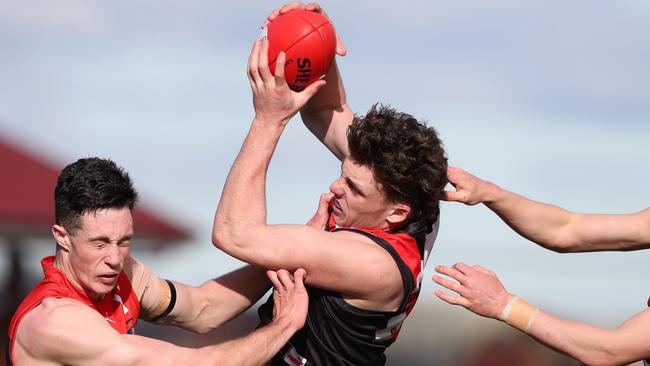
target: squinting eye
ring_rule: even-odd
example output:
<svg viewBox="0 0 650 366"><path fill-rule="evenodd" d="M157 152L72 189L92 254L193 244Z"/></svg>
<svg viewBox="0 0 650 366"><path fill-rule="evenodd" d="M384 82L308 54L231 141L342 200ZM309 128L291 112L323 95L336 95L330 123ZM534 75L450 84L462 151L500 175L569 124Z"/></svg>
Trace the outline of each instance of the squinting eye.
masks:
<svg viewBox="0 0 650 366"><path fill-rule="evenodd" d="M129 247L130 245L130 241L123 241L125 242L120 242L118 245L122 247Z"/></svg>

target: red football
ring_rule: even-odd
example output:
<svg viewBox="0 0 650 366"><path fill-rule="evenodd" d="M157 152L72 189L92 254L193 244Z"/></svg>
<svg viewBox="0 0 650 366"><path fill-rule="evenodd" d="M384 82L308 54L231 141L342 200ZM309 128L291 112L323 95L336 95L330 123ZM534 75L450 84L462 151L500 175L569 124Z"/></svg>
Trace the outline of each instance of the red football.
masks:
<svg viewBox="0 0 650 366"><path fill-rule="evenodd" d="M290 88L295 91L301 91L310 84L324 77L329 70L335 55L336 45L336 36L333 26L327 18L313 11L299 10L294 10L274 18L267 26L266 33L269 43L268 59L271 72L275 72L275 62L279 52L284 51L286 55L285 70L285 78Z"/></svg>

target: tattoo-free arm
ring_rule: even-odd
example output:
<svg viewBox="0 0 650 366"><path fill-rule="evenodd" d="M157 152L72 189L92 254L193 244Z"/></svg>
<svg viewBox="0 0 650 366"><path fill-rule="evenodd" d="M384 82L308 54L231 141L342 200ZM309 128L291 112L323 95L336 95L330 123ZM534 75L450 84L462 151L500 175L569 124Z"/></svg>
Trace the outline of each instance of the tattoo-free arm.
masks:
<svg viewBox="0 0 650 366"><path fill-rule="evenodd" d="M197 365L202 364L225 365L259 365L269 360L288 340L298 328L296 321L286 314L278 317L269 326L259 329L248 336L238 340L196 349L181 347L162 341L134 335L123 335L116 332L97 312L74 300L58 299L50 299L23 318L16 335L19 349L14 349L15 364L39 362L72 365ZM294 316L302 316L304 322L304 314L298 314ZM306 302L306 297L300 301Z"/></svg>
<svg viewBox="0 0 650 366"><path fill-rule="evenodd" d="M325 78L327 84L315 95L310 99L300 111L302 119L307 128L341 161L349 154L346 135L347 129L353 118L353 113L347 105L345 91L338 67L335 59ZM263 24L263 27L278 16L297 9L314 11L330 19L318 3L305 4L298 2L290 2L271 12ZM337 31L336 55L345 56L347 51Z"/></svg>
<svg viewBox="0 0 650 366"><path fill-rule="evenodd" d="M336 61L334 61L325 79L328 83L301 109L300 114L304 124L340 161L349 155L347 139L347 130L354 117L354 113L350 109L347 103L345 91L343 83Z"/></svg>
<svg viewBox="0 0 650 366"><path fill-rule="evenodd" d="M311 85L301 93L295 93L288 89L282 71L273 76L268 69L266 50L268 46L265 41L256 43L249 59L249 74L256 114L246 138L226 180L215 216L213 231L213 243L222 250L246 262L270 269L285 268L291 270L302 267L309 273L308 282L313 285L359 296L400 297L402 287L401 278L394 262L388 253L380 247L361 235L352 233L329 233L304 225L267 225L265 187L267 170L275 148L288 121L324 83L321 81ZM367 265L372 265L375 271L357 271ZM284 55L280 53L278 64L283 60Z"/></svg>
<svg viewBox="0 0 650 366"><path fill-rule="evenodd" d="M508 322L548 346L575 358L588 365L621 365L650 357L650 335L647 330L650 325L650 310L645 310L625 322L615 330L609 330L569 320L559 318L541 310L524 313L515 311L513 306L508 313ZM461 262L451 267L437 266L435 271L449 277L434 276L434 281L448 290L456 292L459 296L453 296L437 290L436 295L447 303L462 306L479 315L500 320L505 315L503 310L513 298L505 289L494 272L485 269L479 266L467 266ZM512 322L513 316L522 319L522 314L526 314L521 322ZM528 309L534 309L528 304Z"/></svg>
<svg viewBox="0 0 650 366"><path fill-rule="evenodd" d="M470 205L483 203L494 212L515 231L526 238L548 249L560 252L575 252L617 250L634 250L650 248L650 208L633 214L585 214L572 212L557 206L536 201L503 189L495 184L480 179L459 168L451 167L447 170L449 180L457 190L445 193L445 200L461 202Z"/></svg>
<svg viewBox="0 0 650 366"><path fill-rule="evenodd" d="M172 310L168 315L159 319L156 323L175 325L185 329L201 333L205 333L217 327L235 317L250 307L262 296L267 292L271 285L263 269L249 265L208 281L198 287L186 285L178 282L173 282L176 293L175 300ZM131 257L125 263L125 270L140 301L141 307L141 318L148 320L156 318L168 308L171 300L171 295L169 285L141 263Z"/></svg>

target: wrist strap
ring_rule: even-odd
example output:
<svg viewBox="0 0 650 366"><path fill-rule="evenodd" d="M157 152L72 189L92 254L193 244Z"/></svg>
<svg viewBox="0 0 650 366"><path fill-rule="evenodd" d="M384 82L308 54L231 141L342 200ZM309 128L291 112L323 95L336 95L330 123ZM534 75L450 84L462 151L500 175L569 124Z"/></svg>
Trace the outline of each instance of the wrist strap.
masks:
<svg viewBox="0 0 650 366"><path fill-rule="evenodd" d="M536 319L540 311L540 309L515 296L511 296L508 302L499 316L499 319L520 330L528 333L533 323Z"/></svg>

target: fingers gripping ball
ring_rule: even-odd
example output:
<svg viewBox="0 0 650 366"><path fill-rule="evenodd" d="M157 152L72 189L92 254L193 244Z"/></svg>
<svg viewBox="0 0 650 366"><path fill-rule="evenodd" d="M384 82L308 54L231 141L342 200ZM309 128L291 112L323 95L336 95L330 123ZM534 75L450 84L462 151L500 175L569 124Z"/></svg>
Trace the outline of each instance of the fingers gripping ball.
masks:
<svg viewBox="0 0 650 366"><path fill-rule="evenodd" d="M284 51L286 55L285 64L285 78L290 88L295 91L300 91L309 85L325 76L333 61L336 48L336 36L333 26L327 18L313 11L301 10L294 10L277 17L271 21L265 29L261 37L267 37L269 41L268 59L271 72L275 74L276 59L280 51Z"/></svg>

